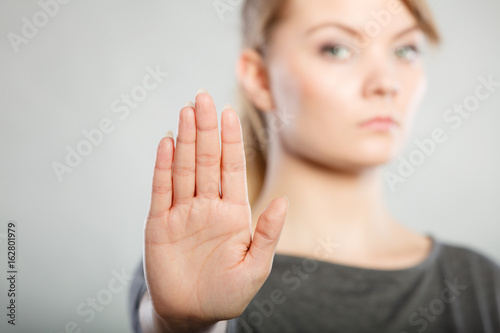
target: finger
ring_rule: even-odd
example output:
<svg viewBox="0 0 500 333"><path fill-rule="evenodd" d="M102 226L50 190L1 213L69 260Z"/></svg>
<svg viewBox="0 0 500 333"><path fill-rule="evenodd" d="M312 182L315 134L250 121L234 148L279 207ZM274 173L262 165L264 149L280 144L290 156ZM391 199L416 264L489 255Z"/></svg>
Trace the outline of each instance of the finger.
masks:
<svg viewBox="0 0 500 333"><path fill-rule="evenodd" d="M150 219L165 217L172 204L172 166L174 145L172 137L165 137L160 142L158 146L153 178L152 191L152 195L149 216Z"/></svg>
<svg viewBox="0 0 500 333"><path fill-rule="evenodd" d="M195 158L196 128L194 111L192 102L188 102L184 108L180 111L179 120L179 127L174 157L173 174L173 204L184 204L190 202L194 196L195 186Z"/></svg>
<svg viewBox="0 0 500 333"><path fill-rule="evenodd" d="M241 125L237 115L230 105L226 105L222 113L221 120L222 153L221 162L221 186L222 198L236 204L244 205L248 205L248 196L245 161L243 142L242 137Z"/></svg>
<svg viewBox="0 0 500 333"><path fill-rule="evenodd" d="M288 207L288 199L284 197L274 199L266 208L259 218L257 222L255 233L245 260L248 261L249 271L253 272L256 280L266 279L270 272L274 256L284 223Z"/></svg>
<svg viewBox="0 0 500 333"><path fill-rule="evenodd" d="M214 103L210 95L204 90L201 89L196 97L195 109L196 115L196 197L200 196L210 198L214 198L219 197L220 169L220 150L218 128L218 122L217 115Z"/></svg>

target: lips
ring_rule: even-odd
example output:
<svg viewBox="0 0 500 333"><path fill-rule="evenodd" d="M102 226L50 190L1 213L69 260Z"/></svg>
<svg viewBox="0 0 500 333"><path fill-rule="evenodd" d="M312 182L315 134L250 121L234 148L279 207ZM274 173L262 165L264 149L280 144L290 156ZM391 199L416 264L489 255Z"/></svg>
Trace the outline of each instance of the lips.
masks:
<svg viewBox="0 0 500 333"><path fill-rule="evenodd" d="M362 128L380 131L385 131L390 130L396 126L397 124L395 120L391 117L376 117L361 123L360 125Z"/></svg>

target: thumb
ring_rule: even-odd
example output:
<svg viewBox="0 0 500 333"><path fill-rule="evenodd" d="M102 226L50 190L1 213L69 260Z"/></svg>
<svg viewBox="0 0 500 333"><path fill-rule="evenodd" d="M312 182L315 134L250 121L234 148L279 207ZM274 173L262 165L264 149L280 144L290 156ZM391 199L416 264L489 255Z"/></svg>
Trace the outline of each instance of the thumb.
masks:
<svg viewBox="0 0 500 333"><path fill-rule="evenodd" d="M281 197L273 200L266 208L260 216L257 223L253 239L246 257L251 272L255 273L257 277L261 278L264 276L266 280L270 272L275 252L281 233L285 220L289 202L287 197Z"/></svg>

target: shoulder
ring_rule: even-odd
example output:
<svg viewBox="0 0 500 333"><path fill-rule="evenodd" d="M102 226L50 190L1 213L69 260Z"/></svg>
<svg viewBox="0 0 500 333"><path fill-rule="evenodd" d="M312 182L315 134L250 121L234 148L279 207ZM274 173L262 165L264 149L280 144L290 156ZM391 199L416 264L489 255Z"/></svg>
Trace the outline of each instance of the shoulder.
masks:
<svg viewBox="0 0 500 333"><path fill-rule="evenodd" d="M492 256L487 255L482 251L472 246L450 242L440 242L442 249L442 255L443 259L452 259L464 263L476 265L480 265L481 267L488 268L495 270L500 269L500 264L491 257Z"/></svg>
<svg viewBox="0 0 500 333"><path fill-rule="evenodd" d="M500 289L500 264L490 256L479 250L471 246L449 242L439 242L440 248L441 246L438 262L442 269L456 276L459 275L470 278L471 280L479 282L496 282L496 283Z"/></svg>

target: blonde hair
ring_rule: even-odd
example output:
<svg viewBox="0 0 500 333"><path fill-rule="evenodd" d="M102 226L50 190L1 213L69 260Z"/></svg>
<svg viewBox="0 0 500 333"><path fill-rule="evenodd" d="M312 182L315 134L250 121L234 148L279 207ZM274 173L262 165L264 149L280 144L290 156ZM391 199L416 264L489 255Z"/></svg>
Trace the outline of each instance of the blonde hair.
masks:
<svg viewBox="0 0 500 333"><path fill-rule="evenodd" d="M248 98L240 84L237 91L237 99L239 114L241 119L245 151L249 197L250 203L254 202L260 194L266 173L267 163L267 127L264 115ZM283 19L288 0L246 0L242 9L241 25L242 43L242 48L251 48L259 52L264 59L274 26ZM440 35L427 3L423 0L401 0L417 21L420 27L430 42L436 45L440 42Z"/></svg>

